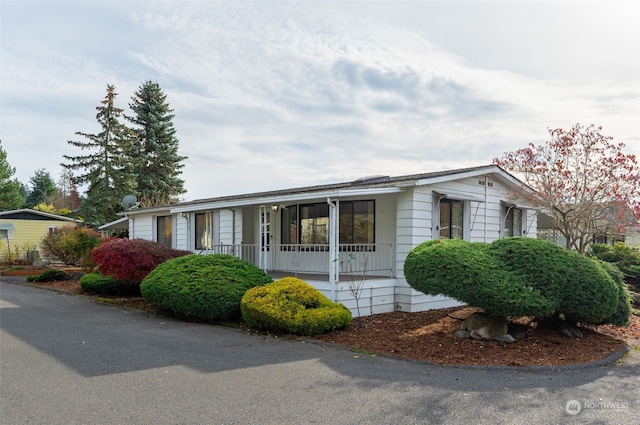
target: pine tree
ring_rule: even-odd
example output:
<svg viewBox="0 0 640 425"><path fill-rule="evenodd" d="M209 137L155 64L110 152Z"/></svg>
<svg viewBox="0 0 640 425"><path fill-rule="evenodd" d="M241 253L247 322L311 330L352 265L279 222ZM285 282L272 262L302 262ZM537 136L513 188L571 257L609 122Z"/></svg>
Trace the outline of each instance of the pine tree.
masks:
<svg viewBox="0 0 640 425"><path fill-rule="evenodd" d="M133 113L131 117L126 117L133 125L133 129L136 135L135 146L131 153L137 180L137 193L141 203L147 206L167 204L178 200L178 196L185 193L184 182L179 176L184 166L183 162L186 158L178 154L178 147L179 143L173 123L174 114L166 100L166 96L162 91L158 83L147 81L141 85L135 93L129 106Z"/></svg>
<svg viewBox="0 0 640 425"><path fill-rule="evenodd" d="M12 177L15 173L15 168L10 166L7 160L7 153L3 149L0 142L0 211L12 210L21 208L24 204L24 199L21 194L21 183L16 179L12 179Z"/></svg>
<svg viewBox="0 0 640 425"><path fill-rule="evenodd" d="M131 151L132 131L118 121L124 111L113 104L117 95L114 85L107 85L107 93L100 106L96 107L97 113L96 118L102 129L99 134L90 134L76 131L76 135L82 136L89 140L84 142L68 141L70 145L93 152L85 155L73 156L64 155L65 159L70 162L61 164L66 169L70 171L81 171L71 179L75 185L88 185L85 198L79 208L79 212L85 221L93 225L103 224L118 218L116 214L124 209L121 203L123 196L133 191L134 179L129 168L127 155Z"/></svg>
<svg viewBox="0 0 640 425"><path fill-rule="evenodd" d="M30 179L31 189L26 200L26 205L28 208L32 208L37 205L44 203L45 204L53 204L54 197L56 190L55 184L49 172L44 169L38 169Z"/></svg>

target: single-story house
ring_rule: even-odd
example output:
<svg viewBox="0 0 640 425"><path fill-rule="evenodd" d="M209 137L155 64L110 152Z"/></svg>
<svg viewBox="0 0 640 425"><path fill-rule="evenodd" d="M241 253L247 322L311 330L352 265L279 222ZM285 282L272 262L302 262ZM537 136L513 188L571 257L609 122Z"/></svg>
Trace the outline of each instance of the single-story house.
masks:
<svg viewBox="0 0 640 425"><path fill-rule="evenodd" d="M625 243L630 246L638 248L640 248L640 227L630 227L626 229L625 230Z"/></svg>
<svg viewBox="0 0 640 425"><path fill-rule="evenodd" d="M522 186L522 182L495 164L477 167L395 177L373 176L347 182L189 201L166 206L131 210L120 214L128 218L130 238L153 240L178 249L186 249L198 254L226 253L239 257L261 268L275 278L291 275L299 277L317 288L335 301L343 303L357 316L356 301L350 288L362 285L358 297L361 314L373 314L399 310L412 312L458 305L458 301L442 296L428 296L412 289L407 283L403 275L404 260L411 249L424 241L437 238L461 238L469 241L488 242L507 236L536 237L536 212L525 205L516 205L509 201L508 193Z"/></svg>
<svg viewBox="0 0 640 425"><path fill-rule="evenodd" d="M0 254L3 260L9 254L15 257L17 248L17 253L21 258L28 250L30 254L34 251L39 252L41 241L49 233L66 226L74 227L82 222L71 218L31 209L18 209L20 210L0 211Z"/></svg>

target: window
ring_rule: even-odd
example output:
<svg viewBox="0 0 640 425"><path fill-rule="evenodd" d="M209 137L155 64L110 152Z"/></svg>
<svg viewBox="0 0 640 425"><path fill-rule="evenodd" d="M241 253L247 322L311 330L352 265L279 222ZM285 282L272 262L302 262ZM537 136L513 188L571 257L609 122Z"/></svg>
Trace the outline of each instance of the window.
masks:
<svg viewBox="0 0 640 425"><path fill-rule="evenodd" d="M0 240L5 239L9 240L13 238L13 232L14 228L13 224L9 223L0 223Z"/></svg>
<svg viewBox="0 0 640 425"><path fill-rule="evenodd" d="M299 205L300 223L300 232L299 239L301 244L328 244L329 240L329 206L325 203Z"/></svg>
<svg viewBox="0 0 640 425"><path fill-rule="evenodd" d="M464 218L463 209L464 201L445 199L440 199L440 207L439 214L440 212L439 239L463 239L463 224Z"/></svg>
<svg viewBox="0 0 640 425"><path fill-rule="evenodd" d="M281 218L281 240L284 245L307 244L329 244L329 207L327 203L311 204L293 205L282 209ZM339 244L375 244L375 200L365 200L363 201L341 201L339 205Z"/></svg>
<svg viewBox="0 0 640 425"><path fill-rule="evenodd" d="M48 229L48 233L54 233L58 231L58 228L56 227L49 227Z"/></svg>
<svg viewBox="0 0 640 425"><path fill-rule="evenodd" d="M291 205L293 206L286 207L281 210L281 242L285 245L294 245L298 243L298 228L297 209L297 205Z"/></svg>
<svg viewBox="0 0 640 425"><path fill-rule="evenodd" d="M505 206L504 212L505 222L505 228L504 235L505 237L522 236L523 213L522 209L511 206Z"/></svg>
<svg viewBox="0 0 640 425"><path fill-rule="evenodd" d="M339 234L340 244L371 244L375 243L375 200L368 200L366 201L346 201L340 202L339 209Z"/></svg>
<svg viewBox="0 0 640 425"><path fill-rule="evenodd" d="M195 213L195 249L198 250L209 249L213 247L213 212L209 211L201 213Z"/></svg>
<svg viewBox="0 0 640 425"><path fill-rule="evenodd" d="M156 241L169 247L171 247L172 237L172 219L170 215L166 216L160 216L156 217L157 222L156 233L157 231L156 237L157 237Z"/></svg>

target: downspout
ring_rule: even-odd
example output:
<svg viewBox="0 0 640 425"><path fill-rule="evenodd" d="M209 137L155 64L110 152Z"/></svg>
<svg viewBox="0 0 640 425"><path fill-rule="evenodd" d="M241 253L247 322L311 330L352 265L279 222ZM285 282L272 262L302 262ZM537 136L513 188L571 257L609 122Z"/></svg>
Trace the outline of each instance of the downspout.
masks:
<svg viewBox="0 0 640 425"><path fill-rule="evenodd" d="M234 247L235 250L236 238L236 211L235 209L231 209L232 215L232 244Z"/></svg>
<svg viewBox="0 0 640 425"><path fill-rule="evenodd" d="M484 243L487 243L487 206L488 208L487 201L487 197L488 191L487 193L488 179L486 175L484 177L484 216L483 235Z"/></svg>
<svg viewBox="0 0 640 425"><path fill-rule="evenodd" d="M128 226L129 234L128 238L130 239L134 239L134 225L135 221L127 215L125 213L125 216L128 220Z"/></svg>
<svg viewBox="0 0 640 425"><path fill-rule="evenodd" d="M188 250L192 250L190 240L191 231L190 224L189 213L182 212L181 215L185 220L186 224L185 241L186 245L185 249Z"/></svg>
<svg viewBox="0 0 640 425"><path fill-rule="evenodd" d="M339 281L339 259L338 257L339 253L338 249L339 233L337 216L338 216L337 212L338 206L329 198L327 198L327 203L329 206L329 281L331 289L331 300L335 302L336 300L335 288Z"/></svg>
<svg viewBox="0 0 640 425"><path fill-rule="evenodd" d="M261 269L266 273L267 266L266 255L266 245L264 240L263 242L263 236L266 236L266 206L262 204L259 208L259 212L260 230L258 233L259 264Z"/></svg>

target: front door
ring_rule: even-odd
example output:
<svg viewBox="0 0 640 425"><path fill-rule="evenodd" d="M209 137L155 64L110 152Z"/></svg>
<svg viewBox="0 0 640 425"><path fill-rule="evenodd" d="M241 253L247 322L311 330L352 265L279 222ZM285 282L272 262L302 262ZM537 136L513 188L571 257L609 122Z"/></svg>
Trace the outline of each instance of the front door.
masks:
<svg viewBox="0 0 640 425"><path fill-rule="evenodd" d="M270 210L270 207L266 206L260 206L259 223L259 244L258 248L259 258L259 266L264 270L273 270L273 260L274 250L272 249L273 241L272 229L273 230L271 219L273 215Z"/></svg>

